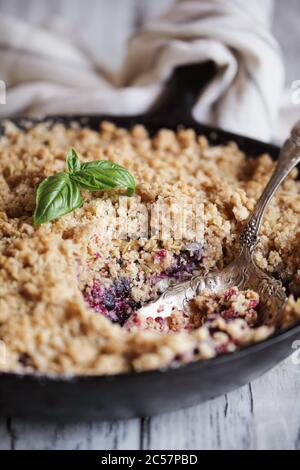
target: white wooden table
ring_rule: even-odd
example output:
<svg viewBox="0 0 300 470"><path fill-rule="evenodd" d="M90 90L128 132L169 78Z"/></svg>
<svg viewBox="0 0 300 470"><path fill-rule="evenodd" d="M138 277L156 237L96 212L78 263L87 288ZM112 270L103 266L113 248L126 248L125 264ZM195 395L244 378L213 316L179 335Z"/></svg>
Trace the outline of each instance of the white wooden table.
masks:
<svg viewBox="0 0 300 470"><path fill-rule="evenodd" d="M42 423L38 424L10 418L0 419L0 449L100 449L104 450L143 449L300 449L300 366L295 366L289 358L282 364L251 384L229 394L187 410L175 412L150 419L135 419L127 422L62 425ZM78 0L11 0L0 0L0 10L12 15L16 14L35 23L48 23L51 18L45 12L45 2L56 17L64 17L73 23L79 36L94 53L99 62L115 69L119 64L125 47L125 43L132 30L140 25L145 20L158 14L167 8L174 0L88 0L90 8L86 9L86 3ZM300 79L299 51L300 33L298 18L299 0L289 0L285 2L276 0L275 32L284 49L284 57L287 67L287 86L293 80Z"/></svg>
<svg viewBox="0 0 300 470"><path fill-rule="evenodd" d="M163 415L152 418L106 423L97 422L86 424L61 425L45 423L36 423L10 418L0 420L0 449L73 450L77 449L86 450L170 450L189 449L198 450L211 449L215 450L244 449L300 449L300 366L295 365L289 357L285 362L252 383L228 394L192 408Z"/></svg>

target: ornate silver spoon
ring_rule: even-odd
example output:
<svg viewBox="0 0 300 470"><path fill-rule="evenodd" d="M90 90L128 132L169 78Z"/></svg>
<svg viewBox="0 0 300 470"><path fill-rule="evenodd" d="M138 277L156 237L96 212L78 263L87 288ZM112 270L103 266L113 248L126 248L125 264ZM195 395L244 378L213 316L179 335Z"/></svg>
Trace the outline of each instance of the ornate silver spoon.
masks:
<svg viewBox="0 0 300 470"><path fill-rule="evenodd" d="M286 294L281 282L268 275L256 266L253 260L253 253L258 240L258 235L264 213L269 202L280 185L293 168L300 162L300 121L292 131L290 137L284 144L281 150L277 166L239 238L240 248L238 256L222 271L210 273L206 276L196 276L186 282L170 287L154 302L148 304L139 310L139 314L147 317L166 316L171 314L173 307L183 309L190 300L202 291L218 292L223 291L235 286L241 289L252 289L260 295L260 310L264 324L273 324L277 321L286 300Z"/></svg>

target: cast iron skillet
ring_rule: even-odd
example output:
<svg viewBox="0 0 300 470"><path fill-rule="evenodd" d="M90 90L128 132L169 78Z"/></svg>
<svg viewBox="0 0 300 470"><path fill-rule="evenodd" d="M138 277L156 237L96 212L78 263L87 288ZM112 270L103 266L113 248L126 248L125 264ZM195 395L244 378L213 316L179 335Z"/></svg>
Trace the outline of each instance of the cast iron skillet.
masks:
<svg viewBox="0 0 300 470"><path fill-rule="evenodd" d="M0 414L8 416L16 416L34 419L63 420L109 420L151 415L189 406L220 395L251 381L277 364L292 352L292 344L295 339L300 337L300 324L260 343L252 345L242 350L205 361L169 369L139 373L131 373L109 377L97 376L59 377L30 375L24 376L8 373L0 374ZM212 64L208 63L202 66L191 66L178 69L170 81L163 100L147 115L131 117L92 116L54 117L54 122L61 122L67 125L74 120L79 121L94 129L98 128L100 120L108 119L118 125L128 128L137 123L143 123L152 135L163 126L174 130L180 125L193 127L198 134L205 134L212 143L224 143L233 140L249 155L254 157L266 152L276 159L280 150L274 146L197 123L191 118L190 110L199 90L214 72ZM14 119L16 125L23 126L23 119Z"/></svg>

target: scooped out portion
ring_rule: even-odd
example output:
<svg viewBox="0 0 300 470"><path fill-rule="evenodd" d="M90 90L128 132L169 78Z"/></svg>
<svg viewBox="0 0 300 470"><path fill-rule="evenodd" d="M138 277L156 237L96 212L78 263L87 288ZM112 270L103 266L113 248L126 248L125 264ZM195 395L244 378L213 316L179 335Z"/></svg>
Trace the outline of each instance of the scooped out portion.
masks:
<svg viewBox="0 0 300 470"><path fill-rule="evenodd" d="M135 287L137 283L135 278L131 281L125 277L118 277L110 283L106 284L100 280L95 280L91 286L87 285L82 293L89 307L97 312L101 313L113 322L123 326L142 305L145 300L143 291L141 299L133 296L139 290ZM143 284L147 284L147 300L152 300L158 296L170 286L189 279L195 274L199 272L202 255L202 250L198 248L194 251L189 251L184 249L178 254L171 253L164 249L155 252L153 257L155 267L152 273L148 263L149 274L145 274L140 288L143 289ZM169 265L164 262L167 256Z"/></svg>

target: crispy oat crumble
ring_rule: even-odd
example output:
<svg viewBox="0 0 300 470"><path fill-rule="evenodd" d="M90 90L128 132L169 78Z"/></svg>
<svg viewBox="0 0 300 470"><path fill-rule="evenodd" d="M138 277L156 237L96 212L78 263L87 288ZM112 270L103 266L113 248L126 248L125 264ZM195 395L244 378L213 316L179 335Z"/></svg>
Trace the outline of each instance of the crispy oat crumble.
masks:
<svg viewBox="0 0 300 470"><path fill-rule="evenodd" d="M273 332L272 328L260 324L258 310L259 300L254 292L233 290L209 296L204 293L192 301L189 313L174 311L170 318L140 319L135 312L144 303L155 297L171 283L190 277L197 270L220 269L233 258L237 236L273 170L274 164L268 155L262 155L257 159L247 159L234 142L224 146L210 146L205 137L195 135L194 130L162 130L152 139L143 126L137 126L128 132L104 121L98 131L72 126L39 124L23 132L9 122L0 142L0 337L7 349L7 361L0 366L2 370L24 372L91 374L112 374L153 369L208 358L266 338ZM35 207L35 189L42 179L65 169L65 156L70 148L75 148L83 161L109 159L127 168L136 177L137 192L129 201L129 216L135 214L137 205L162 200L169 205L184 198L189 201L198 196L204 205L205 222L203 243L192 243L183 239L108 239L103 236L103 223L114 224L112 210L122 195L113 193L84 193L84 206L58 220L35 228L31 217ZM282 328L289 326L300 318L299 290L300 268L300 182L296 181L296 169L284 183L269 207L261 231L261 239L255 254L256 263L261 268L280 277L291 292L285 311Z"/></svg>

